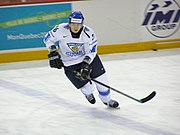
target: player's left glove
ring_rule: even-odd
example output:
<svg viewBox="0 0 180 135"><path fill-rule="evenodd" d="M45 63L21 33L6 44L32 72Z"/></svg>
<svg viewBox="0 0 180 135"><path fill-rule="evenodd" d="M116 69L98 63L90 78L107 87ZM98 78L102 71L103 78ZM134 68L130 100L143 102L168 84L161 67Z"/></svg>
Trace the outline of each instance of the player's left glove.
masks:
<svg viewBox="0 0 180 135"><path fill-rule="evenodd" d="M85 57L81 65L80 76L79 76L81 80L85 80L90 79L90 74L92 70L92 69L90 65L91 58L89 56L85 56Z"/></svg>

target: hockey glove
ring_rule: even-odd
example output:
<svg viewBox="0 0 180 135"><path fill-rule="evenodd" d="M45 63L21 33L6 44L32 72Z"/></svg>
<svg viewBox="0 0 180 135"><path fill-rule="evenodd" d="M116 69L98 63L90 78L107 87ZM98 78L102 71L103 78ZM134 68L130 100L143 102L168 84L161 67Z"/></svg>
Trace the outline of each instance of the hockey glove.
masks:
<svg viewBox="0 0 180 135"><path fill-rule="evenodd" d="M48 54L49 62L51 68L56 68L61 69L63 66L63 64L60 56L59 53L58 53L55 45L54 45L50 47L50 54Z"/></svg>
<svg viewBox="0 0 180 135"><path fill-rule="evenodd" d="M83 80L91 79L90 78L90 74L92 70L91 66L90 68L90 64L91 58L88 56L86 56L83 61L81 65L80 75L80 79Z"/></svg>

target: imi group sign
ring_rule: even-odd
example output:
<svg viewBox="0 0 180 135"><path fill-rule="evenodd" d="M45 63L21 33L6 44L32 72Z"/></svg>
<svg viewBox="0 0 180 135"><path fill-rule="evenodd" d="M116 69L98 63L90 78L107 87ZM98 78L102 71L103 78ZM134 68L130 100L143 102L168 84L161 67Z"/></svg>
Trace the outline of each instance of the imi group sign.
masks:
<svg viewBox="0 0 180 135"><path fill-rule="evenodd" d="M145 26L149 33L150 33L154 36L160 38L166 38L171 36L177 32L179 30L180 24L179 19L180 21L180 6L177 0L152 0L147 6L145 10L145 17L143 21L142 26Z"/></svg>

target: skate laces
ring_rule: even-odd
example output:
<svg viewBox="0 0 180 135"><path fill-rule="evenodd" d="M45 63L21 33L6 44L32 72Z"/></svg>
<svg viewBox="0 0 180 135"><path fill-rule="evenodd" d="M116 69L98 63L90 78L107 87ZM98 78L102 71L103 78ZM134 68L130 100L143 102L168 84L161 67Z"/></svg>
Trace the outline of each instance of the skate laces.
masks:
<svg viewBox="0 0 180 135"><path fill-rule="evenodd" d="M92 104L94 104L96 102L95 98L93 94L89 94L91 95L86 96L86 99Z"/></svg>
<svg viewBox="0 0 180 135"><path fill-rule="evenodd" d="M114 105L116 101L115 100L111 100L107 103L109 106L113 106Z"/></svg>
<svg viewBox="0 0 180 135"><path fill-rule="evenodd" d="M113 108L117 108L119 105L119 103L118 102L114 100L111 100L107 103L105 103L106 105Z"/></svg>
<svg viewBox="0 0 180 135"><path fill-rule="evenodd" d="M93 94L91 94L85 97L90 101L92 101L94 98Z"/></svg>

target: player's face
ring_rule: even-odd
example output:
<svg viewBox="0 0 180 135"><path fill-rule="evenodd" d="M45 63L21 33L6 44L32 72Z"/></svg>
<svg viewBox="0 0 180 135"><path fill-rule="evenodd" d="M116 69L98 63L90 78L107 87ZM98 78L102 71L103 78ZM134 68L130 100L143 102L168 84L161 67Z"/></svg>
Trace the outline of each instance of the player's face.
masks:
<svg viewBox="0 0 180 135"><path fill-rule="evenodd" d="M71 31L74 33L78 33L82 26L82 24L76 23L72 23L71 21L70 25Z"/></svg>

